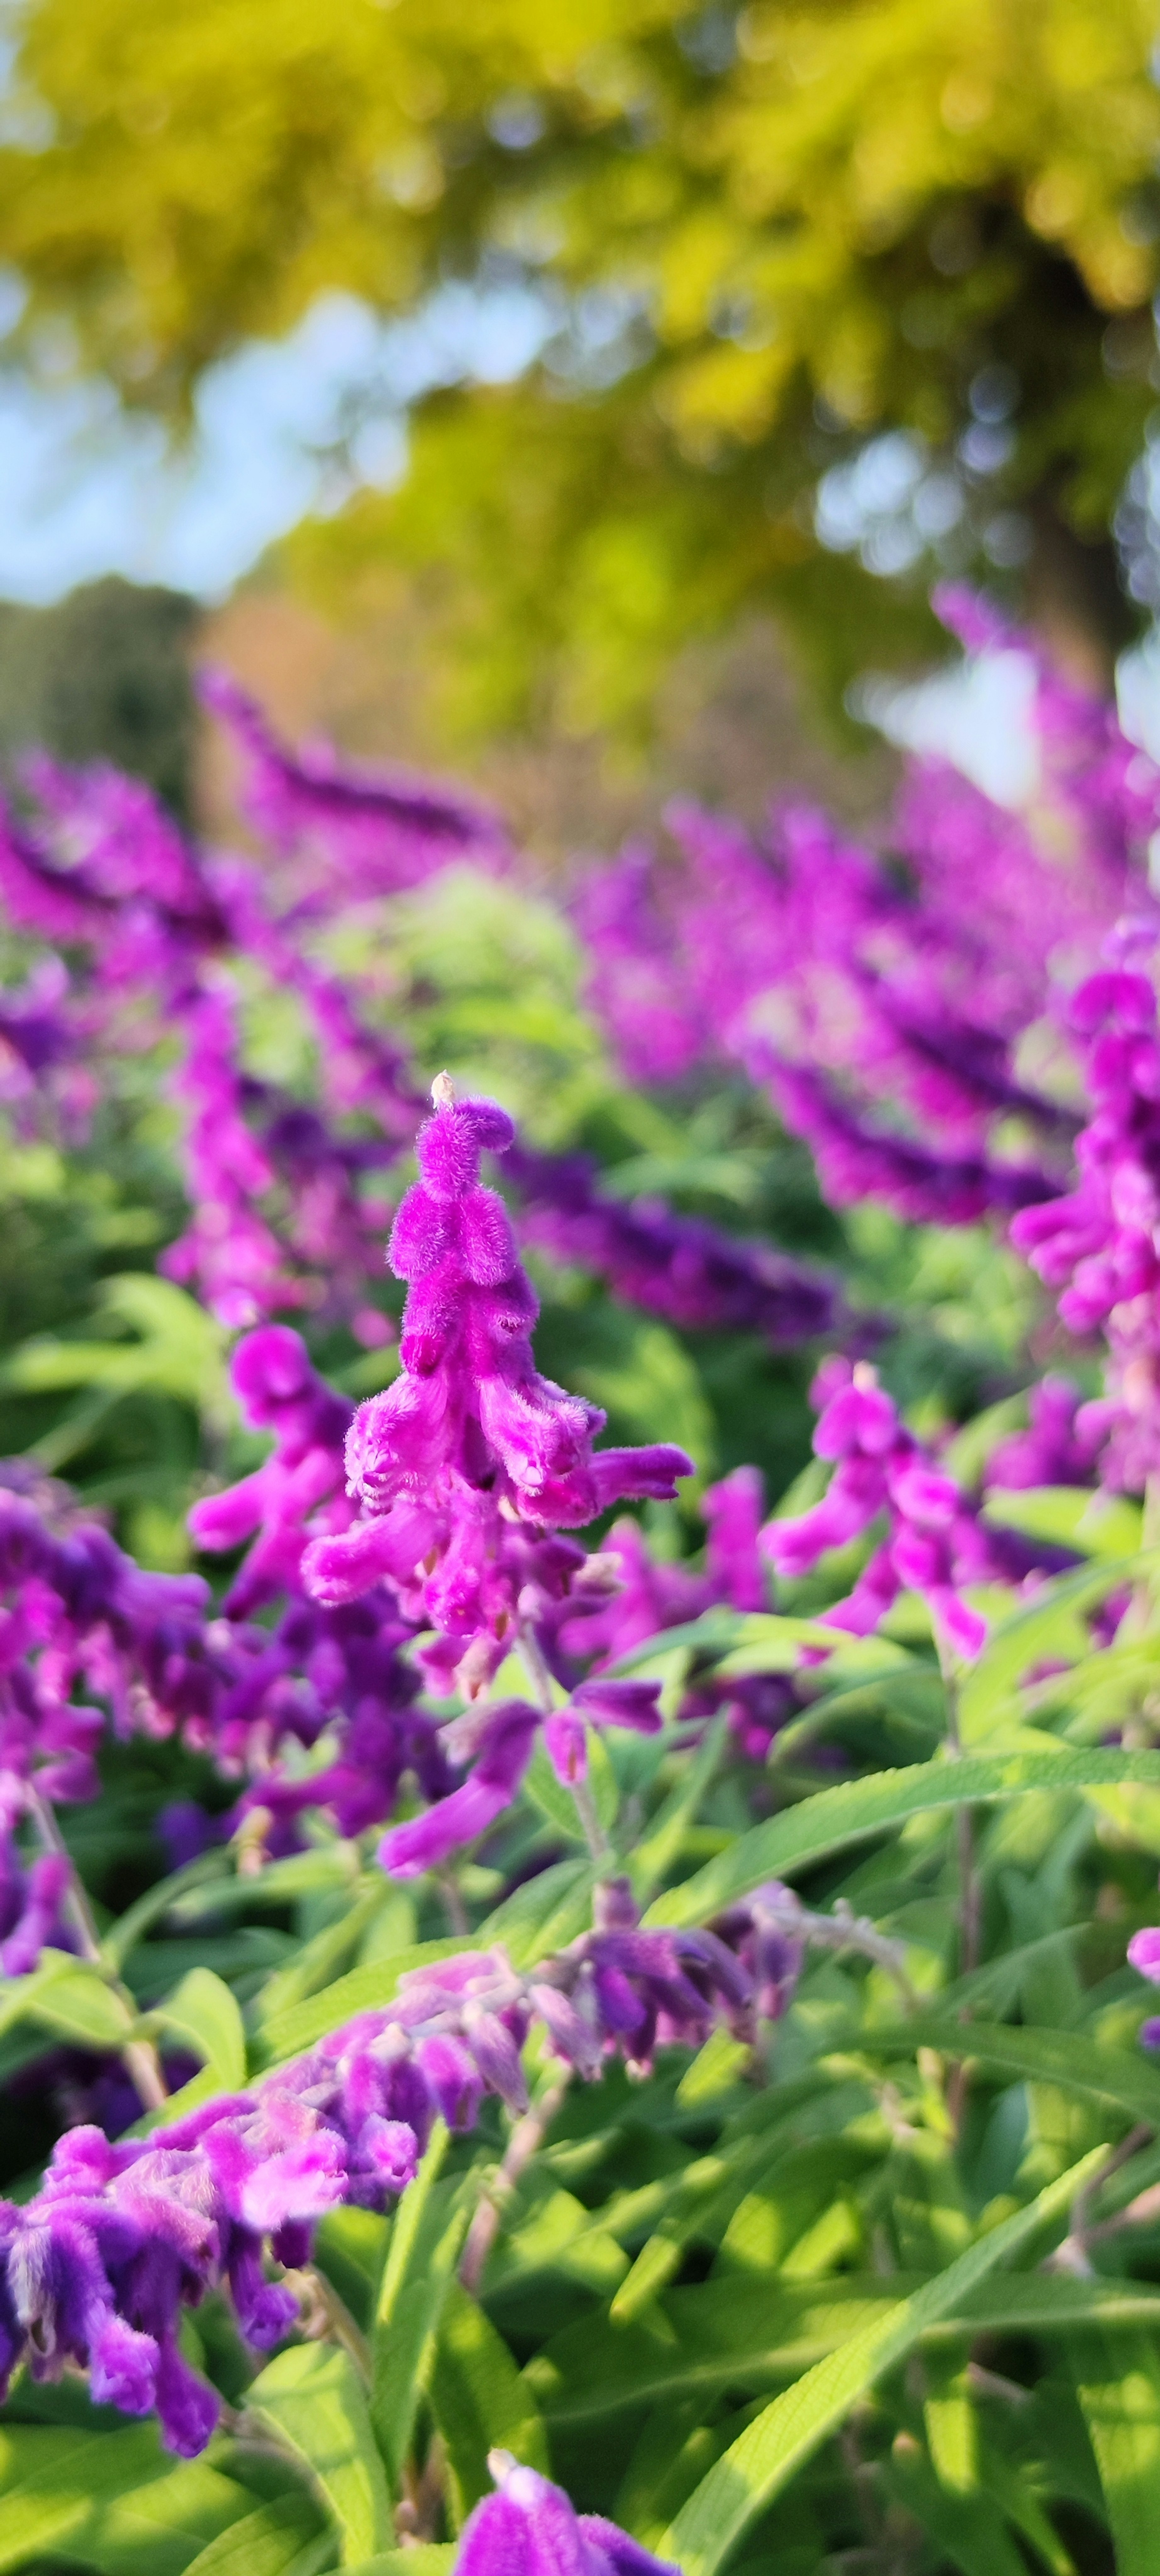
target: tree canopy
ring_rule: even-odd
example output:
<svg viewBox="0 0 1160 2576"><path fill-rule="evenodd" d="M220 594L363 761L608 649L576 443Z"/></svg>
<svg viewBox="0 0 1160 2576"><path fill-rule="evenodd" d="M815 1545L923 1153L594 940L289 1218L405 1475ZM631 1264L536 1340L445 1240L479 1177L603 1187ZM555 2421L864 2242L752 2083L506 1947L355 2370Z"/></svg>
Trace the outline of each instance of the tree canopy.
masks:
<svg viewBox="0 0 1160 2576"><path fill-rule="evenodd" d="M17 338L32 355L64 317L81 363L111 374L126 400L179 418L205 368L253 335L284 332L324 290L351 290L385 313L412 310L447 275L531 277L545 293L545 346L517 384L437 392L418 408L407 478L394 495L364 494L297 549L314 578L334 582L385 558L412 568L458 653L460 714L491 727L544 711L571 726L639 722L672 651L756 606L790 617L831 686L916 637L932 556L956 569L996 568L1044 616L1078 620L1106 651L1130 630L1108 549L1107 528L1152 408L1160 124L1151 0L943 0L759 0L691 12L677 0L453 0L321 1L195 0L164 14L144 0L28 0L0 160L0 248L28 290ZM849 478L871 446L883 470L860 490Z"/></svg>

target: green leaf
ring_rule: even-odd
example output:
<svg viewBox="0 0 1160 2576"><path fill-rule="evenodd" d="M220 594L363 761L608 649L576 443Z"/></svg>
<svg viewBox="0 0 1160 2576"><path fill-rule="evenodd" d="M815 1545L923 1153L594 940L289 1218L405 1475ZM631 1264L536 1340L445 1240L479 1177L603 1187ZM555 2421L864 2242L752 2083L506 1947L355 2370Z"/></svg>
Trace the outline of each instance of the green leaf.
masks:
<svg viewBox="0 0 1160 2576"><path fill-rule="evenodd" d="M321 1992L259 2027L258 2039L261 2062L266 2065L280 2063L314 2045L316 2041L360 2011L380 2008L392 2000L405 1973L425 1967L478 1946L477 1936L453 1936L418 1944L351 1970Z"/></svg>
<svg viewBox="0 0 1160 2576"><path fill-rule="evenodd" d="M465 2183L443 2185L438 2181L449 2138L442 2120L436 2121L419 2172L403 2193L394 2218L380 2292L374 2330L371 2411L376 2435L394 2494L399 2494L419 2398L429 2384L444 2301L455 2271L470 2212L472 2193Z"/></svg>
<svg viewBox="0 0 1160 2576"><path fill-rule="evenodd" d="M523 1786L533 1803L552 1826L568 1840L578 1841L583 1839L583 1831L572 1794L558 1776L541 1741L537 1740L532 1757L524 1776Z"/></svg>
<svg viewBox="0 0 1160 2576"><path fill-rule="evenodd" d="M1057 1752L944 1758L900 1770L886 1771L823 1791L743 1835L688 1880L656 1899L644 1919L649 1926L697 1924L734 1903L768 1878L781 1877L851 1843L887 1831L920 1813L1020 1795L1036 1789L1079 1790L1137 1782L1160 1787L1160 1755L1149 1752L1061 1750Z"/></svg>
<svg viewBox="0 0 1160 2576"><path fill-rule="evenodd" d="M948 2562L966 2576L1027 2576L1026 2561L1005 2528L1004 2518L990 2497L978 2491L947 2493L915 2441L903 2437L884 2466L886 2480L936 2545L940 2562Z"/></svg>
<svg viewBox="0 0 1160 2576"><path fill-rule="evenodd" d="M983 1519L999 1526L1014 1528L1031 1536L1078 1549L1088 1556L1122 1558L1140 1551L1143 1516L1140 1506L1123 1497L1072 1486L1052 1486L1017 1490L992 1489L983 1503Z"/></svg>
<svg viewBox="0 0 1160 2576"><path fill-rule="evenodd" d="M338 2528L340 2564L349 2566L387 2546L394 2537L386 2482L371 2428L366 2397L349 2354L339 2346L307 2343L284 2350L259 2374L246 2395L246 2414L271 2434L302 2466Z"/></svg>
<svg viewBox="0 0 1160 2576"><path fill-rule="evenodd" d="M138 2488L150 2476L161 2478L170 2466L153 2424L137 2424L113 2433L87 2428L14 2425L0 2427L0 2571L17 2568L30 2559L62 2554L91 2522L95 2511L106 2498Z"/></svg>
<svg viewBox="0 0 1160 2576"><path fill-rule="evenodd" d="M475 2300L454 2278L446 2292L430 2381L430 2404L446 2449L454 2527L458 2531L475 2503L493 2490L486 2457L492 2448L504 2448L524 2463L546 2474L550 2466L546 2436L537 2405L505 2342Z"/></svg>
<svg viewBox="0 0 1160 2576"><path fill-rule="evenodd" d="M898 2297L923 2288L922 2276L897 2276L888 2287L877 2275L845 2275L794 2284L778 2278L728 2276L666 2292L657 2304L661 2331L591 2317L562 2331L527 2365L525 2374L550 2430L593 2425L631 2409L714 2398L731 2389L756 2393L802 2371L882 2319ZM935 2340L968 2332L1052 2336L1095 2322L1160 2328L1160 2289L1144 2284L1035 2272L984 2282L963 2297L956 2312L924 2331Z"/></svg>
<svg viewBox="0 0 1160 2576"><path fill-rule="evenodd" d="M228 1867L228 1854L218 1850L199 1856L145 1891L105 1935L102 1944L102 1963L114 1974L120 1974L130 1953L155 1921L178 1908L180 1898L210 1882L217 1882L219 1889L217 1904L221 1904ZM213 1896L206 1898L206 1910L214 1910Z"/></svg>
<svg viewBox="0 0 1160 2576"><path fill-rule="evenodd" d="M454 2545L424 2543L382 2553L350 2570L348 2576L451 2576L457 2551Z"/></svg>
<svg viewBox="0 0 1160 2576"><path fill-rule="evenodd" d="M884 2055L913 2055L918 2047L930 2047L952 2057L974 2060L1038 2082L1061 2085L1105 2102L1113 2102L1136 2119L1160 2129L1160 2071L1143 2056L1097 2044L1090 2034L1020 2026L990 2025L921 2013L909 2022L874 2031L874 2045Z"/></svg>
<svg viewBox="0 0 1160 2576"><path fill-rule="evenodd" d="M248 2517L251 2499L246 2489L201 2458L190 2462L166 2462L166 2473L95 2506L88 2523L69 2535L66 2555L94 2571L94 2576L182 2576L192 2560L228 2541ZM317 2532L319 2518L314 2513L310 2528Z"/></svg>
<svg viewBox="0 0 1160 2576"><path fill-rule="evenodd" d="M997 2263L1014 2252L1038 2229L1065 2215L1085 2181L1096 2172L1108 2150L1101 2146L1047 2186L1035 2201L984 2236L910 2298L892 2303L885 2316L870 2324L774 2400L713 2467L668 2530L658 2554L681 2565L683 2576L713 2576L746 2532L798 2468L841 2422L864 2391L908 2354L927 2329L949 2317Z"/></svg>
<svg viewBox="0 0 1160 2576"><path fill-rule="evenodd" d="M652 1818L646 1836L625 1856L636 1902L641 1905L664 1879L680 1854L686 1831L713 1777L728 1738L728 1719L723 1717L712 1722L672 1790Z"/></svg>
<svg viewBox="0 0 1160 2576"><path fill-rule="evenodd" d="M267 1904L280 1906L297 1897L323 1891L349 1889L358 1873L358 1851L346 1843L337 1843L265 1864L257 1877L220 1876L215 1883L204 1888L193 1884L172 1901L174 1923L183 1928L206 1915ZM219 1867L227 1862L226 1854L204 1856L218 1861ZM149 1896L161 1895L162 1890L153 1890ZM202 1862L190 1866L201 1870Z"/></svg>
<svg viewBox="0 0 1160 2576"><path fill-rule="evenodd" d="M36 1968L26 1975L0 1979L0 2035L13 2028L24 2018L38 2018L36 2008L50 1985L73 1975L78 1964L72 1954L46 1949L41 1954Z"/></svg>
<svg viewBox="0 0 1160 2576"><path fill-rule="evenodd" d="M1072 2344L1070 2356L1077 2392L1100 2473L1115 2554L1116 2576L1154 2576L1160 2533L1160 2360L1155 2339L1139 2331L1120 2330L1086 2335Z"/></svg>
<svg viewBox="0 0 1160 2576"><path fill-rule="evenodd" d="M338 1921L328 1924L311 1939L301 1944L286 1966L275 1971L264 1983L261 2000L262 2017L265 2022L274 2022L319 1989L332 1984L336 1971L357 1947L359 1941L390 1900L393 1886L383 1871L376 1870L356 1889L351 1889L349 1901Z"/></svg>
<svg viewBox="0 0 1160 2576"><path fill-rule="evenodd" d="M314 2576L314 2571L326 2564L333 2551L333 2533L320 2529L318 2511L308 2496L297 2492L267 2503L244 2516L200 2551L187 2567L184 2576Z"/></svg>
<svg viewBox="0 0 1160 2576"><path fill-rule="evenodd" d="M502 1943L516 1968L526 1968L563 1947L590 1924L591 1892L597 1875L588 1856L557 1862L514 1890L481 1925L475 1937L481 1948Z"/></svg>
<svg viewBox="0 0 1160 2576"><path fill-rule="evenodd" d="M64 1973L54 1972L30 1996L27 2008L31 2018L61 2037L83 2047L101 2051L119 2049L137 2028L136 2018L121 1994L108 1982L99 1968L84 1961L71 1960Z"/></svg>
<svg viewBox="0 0 1160 2576"><path fill-rule="evenodd" d="M240 2008L230 1988L211 1969L200 1967L191 1969L174 1992L151 2018L189 2045L213 2073L219 2088L227 2093L242 2090L246 2081L246 2041Z"/></svg>
<svg viewBox="0 0 1160 2576"><path fill-rule="evenodd" d="M985 1650L960 1686L959 1717L963 1740L970 1745L991 1732L1018 1707L1018 1684L1033 1666L1058 1656L1069 1662L1084 1652L1089 1641L1080 1616L1107 1594L1157 1570L1157 1551L1149 1550L1055 1578L993 1630Z"/></svg>
<svg viewBox="0 0 1160 2576"><path fill-rule="evenodd" d="M661 1656L679 1649L708 1654L726 1653L739 1640L749 1615L716 1606L699 1618L659 1632L628 1651L607 1668L609 1677L626 1677Z"/></svg>

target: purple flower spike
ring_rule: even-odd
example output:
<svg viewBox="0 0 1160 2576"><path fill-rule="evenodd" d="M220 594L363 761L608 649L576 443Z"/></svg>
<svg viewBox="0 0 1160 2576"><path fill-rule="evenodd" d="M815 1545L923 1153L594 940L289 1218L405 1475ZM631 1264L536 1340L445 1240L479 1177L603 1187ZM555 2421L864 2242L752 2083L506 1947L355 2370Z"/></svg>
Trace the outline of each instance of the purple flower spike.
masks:
<svg viewBox="0 0 1160 2576"><path fill-rule="evenodd" d="M845 1545L884 1518L887 1536L872 1554L849 1595L825 1612L826 1623L862 1636L875 1631L904 1587L923 1596L937 1628L964 1661L974 1660L986 1640L986 1623L963 1597L962 1586L1010 1574L1013 1564L1006 1533L989 1531L955 1481L939 1468L903 1424L870 1365L833 1358L822 1364L812 1394L823 1403L813 1440L816 1455L835 1461L835 1470L824 1500L797 1517L767 1523L761 1542L781 1576L796 1577L810 1571L826 1551ZM1018 1570L1028 1572L1035 1561L1033 1552Z"/></svg>
<svg viewBox="0 0 1160 2576"><path fill-rule="evenodd" d="M496 2449L487 2460L498 2491L475 2507L464 2529L456 2561L456 2576L679 2576L679 2570L658 2559L604 2517L576 2514L566 2493L537 2472L516 2462L511 2454Z"/></svg>
<svg viewBox="0 0 1160 2576"><path fill-rule="evenodd" d="M400 1341L402 1372L389 1389L358 1409L345 1440L348 1491L362 1506L362 1518L313 1535L302 1558L303 1581L313 1599L331 1607L353 1603L379 1583L392 1587L404 1617L435 1633L419 1654L433 1687L477 1700L528 1629L551 1662L568 1597L587 1572L583 1551L556 1533L582 1525L619 1500L670 1497L692 1462L674 1445L593 1451L603 1413L539 1375L529 1342L538 1302L518 1259L504 1203L479 1179L482 1152L505 1152L514 1134L508 1114L492 1101L456 1102L447 1076L434 1085L435 1113L419 1134L419 1179L399 1208L391 1238L390 1262L409 1285ZM532 1748L521 1719L514 1735L506 1720L467 1782L432 1816L396 1829L381 1847L385 1867L412 1875L484 1830L510 1798ZM656 1695L636 1684L605 1710L611 1723L652 1724ZM578 1776L584 1746L574 1727L555 1749L567 1776ZM258 1477L280 1474L272 1460Z"/></svg>
<svg viewBox="0 0 1160 2576"><path fill-rule="evenodd" d="M596 1724L613 1725L651 1734L659 1731L662 1721L659 1705L661 1686L659 1682L607 1679L597 1676L579 1684L572 1694L571 1706Z"/></svg>
<svg viewBox="0 0 1160 2576"><path fill-rule="evenodd" d="M392 1876L411 1877L443 1864L456 1849L480 1836L512 1801L531 1757L540 1714L525 1703L514 1701L501 1704L489 1713L483 1748L466 1783L419 1817L390 1831L379 1845L379 1862Z"/></svg>

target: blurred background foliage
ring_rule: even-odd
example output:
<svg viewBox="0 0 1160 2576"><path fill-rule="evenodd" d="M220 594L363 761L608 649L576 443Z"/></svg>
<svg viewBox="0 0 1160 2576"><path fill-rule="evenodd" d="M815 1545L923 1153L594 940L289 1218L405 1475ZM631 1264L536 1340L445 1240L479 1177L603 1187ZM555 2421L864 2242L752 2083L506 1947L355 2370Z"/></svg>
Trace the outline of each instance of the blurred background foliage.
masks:
<svg viewBox="0 0 1160 2576"><path fill-rule="evenodd" d="M15 51L0 152L0 251L24 300L10 345L19 364L101 373L126 403L180 426L208 369L255 336L284 333L325 293L351 293L382 315L421 313L450 278L488 294L518 282L541 307L538 355L511 385L436 385L413 406L408 466L396 490L376 493L352 470L347 504L312 522L288 548L289 572L331 611L351 615L389 573L417 619L439 726L462 739L527 726L646 739L673 655L760 609L780 620L833 708L866 663L896 664L931 646L925 594L932 564L997 575L1089 670L1103 672L1134 627L1108 531L1153 406L1160 124L1151 0L944 0L752 0L691 10L670 0L421 0L326 10L315 0L190 0L175 14L137 0L29 0L13 19ZM352 456L391 388L368 381L346 424Z"/></svg>

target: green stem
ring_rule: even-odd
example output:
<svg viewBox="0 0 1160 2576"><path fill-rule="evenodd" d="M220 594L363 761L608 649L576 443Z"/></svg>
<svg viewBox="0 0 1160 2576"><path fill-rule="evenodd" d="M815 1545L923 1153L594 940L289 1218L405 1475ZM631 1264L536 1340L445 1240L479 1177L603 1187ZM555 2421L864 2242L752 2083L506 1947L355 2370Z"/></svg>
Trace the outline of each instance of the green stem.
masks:
<svg viewBox="0 0 1160 2576"><path fill-rule="evenodd" d="M597 1869L604 1873L615 1856L600 1821L587 1777L568 1783L588 1850ZM536 1701L547 1717L553 1715L556 1704L552 1678L538 1642L532 1633L525 1630L521 1633L519 1651Z"/></svg>
<svg viewBox="0 0 1160 2576"><path fill-rule="evenodd" d="M105 1972L100 1935L84 1890L50 1804L30 1782L25 1787L26 1808L43 1848L66 1862L69 1873L65 1902L83 1959ZM161 2108L168 2099L159 2057L151 2042L127 2040L119 2053L146 2111ZM115 1980L109 1980L135 2011L134 2001Z"/></svg>

